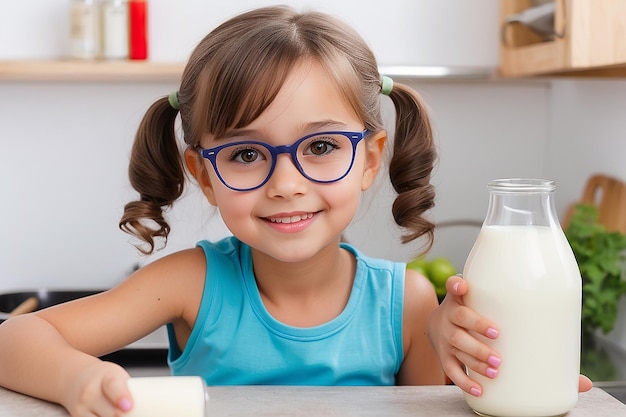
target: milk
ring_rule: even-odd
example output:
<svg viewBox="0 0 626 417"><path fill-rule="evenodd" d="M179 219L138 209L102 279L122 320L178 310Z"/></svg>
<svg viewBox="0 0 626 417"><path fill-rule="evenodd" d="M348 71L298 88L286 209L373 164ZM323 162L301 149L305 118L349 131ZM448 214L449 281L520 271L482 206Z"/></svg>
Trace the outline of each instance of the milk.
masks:
<svg viewBox="0 0 626 417"><path fill-rule="evenodd" d="M470 287L465 300L467 306L496 323L501 333L495 341L475 335L498 351L502 359L497 378L490 379L470 371L468 375L482 385L483 393L480 398L465 394L466 401L476 413L494 416L529 417L562 415L571 410L577 401L580 349L581 278L573 253L560 227L536 226L483 226L466 263L463 274Z"/></svg>
<svg viewBox="0 0 626 417"><path fill-rule="evenodd" d="M127 417L203 417L207 416L207 406L208 396L203 379L199 377L142 377L138 378L129 378L128 385L134 400L134 408L123 416Z"/></svg>

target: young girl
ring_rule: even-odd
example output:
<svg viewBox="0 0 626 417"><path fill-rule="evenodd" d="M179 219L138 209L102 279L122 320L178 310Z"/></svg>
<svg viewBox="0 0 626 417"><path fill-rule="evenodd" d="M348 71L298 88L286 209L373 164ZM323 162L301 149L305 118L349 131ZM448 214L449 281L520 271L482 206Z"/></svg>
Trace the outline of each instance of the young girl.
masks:
<svg viewBox="0 0 626 417"><path fill-rule="evenodd" d="M449 296L439 308L431 283L401 263L368 258L340 238L355 214L362 192L371 186L381 166L387 136L380 117L380 93L390 96L397 113L389 175L398 195L393 207L394 220L405 229L405 243L425 235L431 243L434 226L423 215L433 206L434 192L429 180L436 156L428 116L416 92L379 75L374 56L358 35L329 16L311 12L299 14L284 6L254 10L229 20L205 37L193 52L183 74L179 91L154 103L140 125L131 155L130 180L140 197L127 205L119 227L144 241L143 252L153 252L155 239L167 238L169 227L162 212L181 195L186 180L185 164L210 204L217 207L234 237L215 242L200 241L197 247L167 256L139 270L119 286L101 294L11 319L0 326L0 385L63 405L74 417L115 415L133 408L125 369L97 358L121 348L167 323L170 340L169 362L173 375L202 375L209 385L246 384L355 385L444 384L443 367L455 384L478 396L481 387L464 373L464 365L493 378L501 361L496 353L469 335L468 330L496 338L496 326L461 306L466 284L458 277L448 281ZM175 137L175 121L179 113L186 147L182 158Z"/></svg>

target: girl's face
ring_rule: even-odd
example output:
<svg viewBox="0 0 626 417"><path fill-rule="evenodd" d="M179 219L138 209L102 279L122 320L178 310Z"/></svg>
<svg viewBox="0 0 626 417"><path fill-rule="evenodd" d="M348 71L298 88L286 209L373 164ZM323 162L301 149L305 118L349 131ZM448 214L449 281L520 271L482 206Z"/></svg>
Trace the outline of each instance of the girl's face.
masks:
<svg viewBox="0 0 626 417"><path fill-rule="evenodd" d="M316 183L304 177L295 166L289 154L283 153L277 157L274 172L262 187L249 191L235 191L222 184L208 159L199 158L196 151L187 151L187 163L210 203L217 206L226 225L235 236L255 249L283 262L297 262L307 260L325 248L335 246L356 212L362 192L372 184L380 165L385 137L385 132L371 133L357 145L353 166L347 175L339 181L330 183ZM226 138L205 137L200 145L205 149L223 144L247 140L260 141L275 146L290 145L303 136L313 133L327 131L347 131L360 132L364 130L364 124L344 101L324 69L314 61L302 60L291 72L276 98L260 117L244 128L229 132Z"/></svg>

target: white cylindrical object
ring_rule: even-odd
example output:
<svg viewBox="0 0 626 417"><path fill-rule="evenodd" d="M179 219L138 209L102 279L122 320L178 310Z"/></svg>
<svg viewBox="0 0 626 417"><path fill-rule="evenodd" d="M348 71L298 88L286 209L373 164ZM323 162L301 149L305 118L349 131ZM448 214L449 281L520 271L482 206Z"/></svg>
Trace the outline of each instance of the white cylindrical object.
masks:
<svg viewBox="0 0 626 417"><path fill-rule="evenodd" d="M128 42L129 44L128 13L128 5L126 0L108 0L103 2L101 7L102 21L102 56L106 59L127 59L129 54Z"/></svg>
<svg viewBox="0 0 626 417"><path fill-rule="evenodd" d="M194 417L206 417L208 408L208 394L204 380L199 377L135 377L129 379L128 386L133 397L134 405L131 411L125 414L126 417L171 417L175 416Z"/></svg>

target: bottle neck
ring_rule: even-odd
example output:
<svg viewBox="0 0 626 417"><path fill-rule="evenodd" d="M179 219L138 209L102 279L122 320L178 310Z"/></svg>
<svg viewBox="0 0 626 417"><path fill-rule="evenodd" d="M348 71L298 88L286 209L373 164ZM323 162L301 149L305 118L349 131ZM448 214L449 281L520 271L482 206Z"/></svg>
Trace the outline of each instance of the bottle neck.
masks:
<svg viewBox="0 0 626 417"><path fill-rule="evenodd" d="M490 192L489 205L484 225L538 226L558 226L559 224L554 202L554 185L553 181L537 180L499 180L490 183L488 187Z"/></svg>

